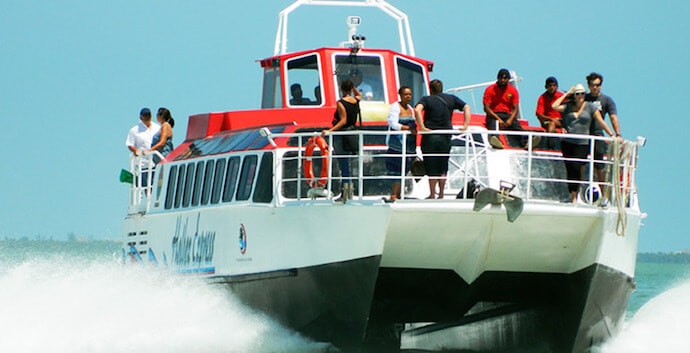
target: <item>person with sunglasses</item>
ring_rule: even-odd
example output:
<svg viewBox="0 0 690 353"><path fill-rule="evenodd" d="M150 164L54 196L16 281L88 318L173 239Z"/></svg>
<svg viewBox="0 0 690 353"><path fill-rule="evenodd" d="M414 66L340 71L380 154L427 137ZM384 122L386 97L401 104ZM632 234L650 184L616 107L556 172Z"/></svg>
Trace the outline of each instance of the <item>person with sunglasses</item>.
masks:
<svg viewBox="0 0 690 353"><path fill-rule="evenodd" d="M590 92L585 97L586 102L592 102L601 113L603 120L608 114L612 126L616 136L620 136L620 127L617 112L616 105L613 99L609 96L601 93L601 86L603 82L603 75L592 71L586 78ZM607 151L607 145L605 141L598 140L595 142L594 157L595 161L603 161L605 155ZM605 163L595 163L595 169L597 178L600 182L605 180L604 173ZM604 136L601 126L598 124L592 124L590 134L598 136Z"/></svg>
<svg viewBox="0 0 690 353"><path fill-rule="evenodd" d="M584 101L586 92L584 86L578 83L570 88L565 94L554 101L551 108L558 110L562 115L561 123L567 134L590 135L590 130L591 126L596 120L609 135L613 136L614 132L603 119L601 113L593 103ZM577 181L584 181L582 170L586 163L586 159L589 152L589 139L581 138L563 138L561 142L562 157L566 158L565 164L568 180ZM576 203L580 184L576 182L568 183L569 197L561 202ZM568 101L564 102L567 97Z"/></svg>

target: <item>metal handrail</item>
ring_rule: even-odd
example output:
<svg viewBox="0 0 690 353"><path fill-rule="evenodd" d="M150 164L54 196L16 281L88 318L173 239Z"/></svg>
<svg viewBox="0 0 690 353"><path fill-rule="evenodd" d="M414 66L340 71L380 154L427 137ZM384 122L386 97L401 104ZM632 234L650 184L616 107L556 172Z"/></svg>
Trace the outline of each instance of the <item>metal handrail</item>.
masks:
<svg viewBox="0 0 690 353"><path fill-rule="evenodd" d="M514 181L526 183L524 198L528 200L540 200L531 195L531 183L536 182L567 183L575 183L585 186L597 184L602 188L623 189L622 193L612 195L615 201L625 195L629 196L636 193L634 178L636 167L633 163L639 143L625 140L626 144L634 146L632 155L623 162L618 157L611 160L597 161L593 159L593 142L599 140L617 144L614 139L599 136L525 131L492 131L481 129L472 129L464 132L457 130L437 130L426 132L419 132L419 134L449 134L456 135L455 139L465 141L466 149L460 154L450 152L449 157L456 170L462 172L463 186L470 179L491 179L492 175L478 175L476 171L477 158L490 158L491 154L512 153L525 159L528 166L526 175L518 175ZM589 172L585 180L569 180L561 178L533 175L532 164L536 160L566 161L575 159L562 157L559 151L553 150L535 150L531 143L533 135L538 135L542 137L587 139L590 143L590 151L589 156L581 161L587 163ZM357 175L353 174L350 178L357 182L357 198L363 199L365 194L364 185L366 180L383 179L398 179L403 182L414 179L414 176L404 175L391 176L386 174L366 176L362 175L364 159L371 157L370 153L385 150L387 146L371 146L363 144L365 135L397 135L402 134L406 138L411 135L406 131L385 131L355 130L353 131L335 131L326 136L328 144L332 146L334 136L352 134L359 134L360 147L357 155L334 156L329 154L329 165L333 165L335 158L343 158L356 159L358 164ZM472 134L492 135L497 134L506 135L527 136L528 145L526 150L514 149L496 150L488 146L482 141L474 141ZM595 162L605 164L607 169L618 168L624 168L623 174L627 178L621 187L621 181L612 180L614 173L609 173L609 179L601 182L595 180L594 166ZM302 185L307 185L301 170L302 155L298 153L298 174L296 178L283 178L277 175L276 186L283 182L298 181L298 191L297 198L300 199ZM332 190L334 181L344 178L332 175L329 169L327 189ZM462 167L452 157L465 157ZM319 134L315 133L303 133L301 139ZM275 139L282 136L292 136L296 134L274 134ZM375 157L380 158L390 156L385 153L377 153ZM467 167L468 163L475 164L474 173ZM394 155L404 159L407 154L404 150L402 155ZM590 193L589 200L594 199ZM315 156L311 158L322 158Z"/></svg>
<svg viewBox="0 0 690 353"><path fill-rule="evenodd" d="M162 160L166 157L159 152L154 150L137 156L133 155L130 156L130 171L133 177L132 186L130 189L130 213L143 212L147 212L150 208L150 200L147 196L151 194L153 185L153 177L156 165L154 158L156 157Z"/></svg>
<svg viewBox="0 0 690 353"><path fill-rule="evenodd" d="M621 209L631 207L639 208L635 179L637 152L641 142L626 141L621 145L614 140L598 136L548 133L529 131L492 131L472 126L469 131L449 130L437 130L419 133L452 134L453 145L460 147L453 148L448 156L450 165L445 191L445 195L456 194L465 189L458 197L469 198L466 188L470 180L474 180L482 187L498 188L501 181L505 180L516 184L515 195L527 201L539 202L561 200L553 197L566 188L557 184L575 183L585 186L597 184L602 189L611 190L610 202ZM326 158L332 167L337 158L348 158L357 162L357 167L350 178L357 183L356 200L376 200L389 195L390 189L384 191L385 185L369 182L379 180L399 180L404 187L420 177L403 173L391 175L382 168L383 164L369 164L372 158L398 157L406 164L406 157L412 157L404 147L401 154L388 154L386 144L371 144L363 137L368 136L402 135L404 139L413 138L409 131L352 130L331 132L326 137L329 146L333 146L333 138L338 135L359 134L360 148L357 154L335 157L331 152L325 157L314 154L313 159ZM300 133L278 133L268 136L274 143L268 148L275 153L273 168L273 186L274 204L303 200L305 196L303 192L309 186L301 168L305 159L304 148L306 139L321 134L317 131ZM529 137L534 135L555 138L581 138L590 141L602 140L612 143L612 150L623 152L616 153L613 159L596 162L604 164L609 172L605 181L596 182L593 167L595 162L591 156L581 160L589 166L590 171L584 180L568 180L560 174L565 172L557 164L573 159L564 158L558 150L534 150ZM165 177L160 172L154 176L153 156L164 158L157 152L141 156L131 156L130 169L135 179L131 186L130 203L130 214L150 211L154 180L160 188ZM529 143L526 150L512 149L497 150L487 144L488 136L496 134L526 136ZM334 172L338 168L330 167L327 173L327 183L323 191L332 190L338 181L344 179ZM329 192L316 194L316 198L332 199L336 196ZM294 183L289 195L284 194L285 183ZM296 138L297 146L284 144L288 138ZM296 164L295 170L285 168L289 160ZM413 194L402 193L402 199L413 197L424 198ZM419 147L413 156L424 158L430 155L421 155ZM371 171L366 176L364 167ZM590 191L589 200L594 200ZM291 194L296 188L296 195Z"/></svg>

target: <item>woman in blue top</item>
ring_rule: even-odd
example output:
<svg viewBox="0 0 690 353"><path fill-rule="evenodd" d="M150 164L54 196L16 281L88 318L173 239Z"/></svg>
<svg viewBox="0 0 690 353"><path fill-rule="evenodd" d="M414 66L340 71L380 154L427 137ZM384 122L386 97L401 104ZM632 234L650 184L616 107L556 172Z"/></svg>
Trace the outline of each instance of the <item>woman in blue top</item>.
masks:
<svg viewBox="0 0 690 353"><path fill-rule="evenodd" d="M590 125L598 122L609 135L614 136L613 132L603 119L598 109L590 102L585 101L586 90L582 84L576 84L569 89L565 94L552 103L552 108L562 113L561 124L568 134L590 135ZM579 181L585 180L582 175L582 169L585 165L587 156L589 152L589 139L577 138L563 138L561 142L561 146L563 157L569 159L575 159L565 161L567 176L568 180ZM562 201L572 203L576 202L580 184L576 182L574 183L568 183L569 198ZM572 97L565 104L564 100L568 97Z"/></svg>
<svg viewBox="0 0 690 353"><path fill-rule="evenodd" d="M414 109L410 104L412 97L412 91L410 87L406 86L402 86L399 90L400 101L392 104L390 108L387 120L389 130L404 131L411 131L410 135L396 134L386 136L386 143L388 147L387 155L385 164L388 171L388 175L399 177L392 181L392 188L390 197L387 201L394 201L400 198L401 188L400 176L407 174L410 169L412 161L415 156L416 144L416 125L414 113ZM405 143L405 149L406 156L405 167L405 173L402 173L402 162L403 140Z"/></svg>
<svg viewBox="0 0 690 353"><path fill-rule="evenodd" d="M158 109L157 116L158 121L161 126L159 131L153 136L151 148L147 151L159 151L163 156L167 156L173 149L172 139L173 139L172 129L174 126L174 121L169 110L166 108L162 107ZM154 156L154 162L157 163L160 161L160 157Z"/></svg>

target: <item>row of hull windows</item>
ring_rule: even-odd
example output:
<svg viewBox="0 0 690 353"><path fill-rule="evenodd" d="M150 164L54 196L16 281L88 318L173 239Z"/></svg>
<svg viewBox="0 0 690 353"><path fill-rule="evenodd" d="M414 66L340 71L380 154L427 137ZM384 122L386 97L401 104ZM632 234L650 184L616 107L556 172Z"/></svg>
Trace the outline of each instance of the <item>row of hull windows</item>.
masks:
<svg viewBox="0 0 690 353"><path fill-rule="evenodd" d="M273 154L267 151L261 158L261 162L259 165L259 156L254 154L243 156L235 156L173 165L169 168L164 209L172 209L200 206L222 202L247 201L251 198L252 202L269 203L273 199L272 182Z"/></svg>
<svg viewBox="0 0 690 353"><path fill-rule="evenodd" d="M249 201L259 203L270 203L273 199L273 179L274 157L273 152L265 152L261 154L250 154L193 161L172 165L167 170L167 179L164 209L174 209L212 205L221 203ZM388 174L385 163L385 150L371 151L367 162L363 163L364 168L360 173L358 163L351 163L353 176L360 175L364 176L362 196L386 195L389 191L392 179L380 177ZM301 173L298 151L288 151L281 158L282 171L281 194L287 198L308 198L308 188ZM529 187L532 198L555 200L567 192L564 181L532 181L530 185L525 185L527 180L520 180L517 184L522 191ZM454 140L452 166L449 171L449 187L461 190L465 185L464 170L457 168L466 164L464 152L464 141ZM565 180L565 171L561 161L536 159L532 162L530 170L533 177ZM469 177L482 179L487 175L486 162L481 158L475 162L477 169L470 170ZM330 163L332 177L330 188L335 194L340 188L339 168L336 163ZM315 152L312 160L314 175L320 175L323 160L319 153ZM524 161L516 160L513 167L518 175L528 174ZM412 190L412 180L406 179L405 184L406 193Z"/></svg>

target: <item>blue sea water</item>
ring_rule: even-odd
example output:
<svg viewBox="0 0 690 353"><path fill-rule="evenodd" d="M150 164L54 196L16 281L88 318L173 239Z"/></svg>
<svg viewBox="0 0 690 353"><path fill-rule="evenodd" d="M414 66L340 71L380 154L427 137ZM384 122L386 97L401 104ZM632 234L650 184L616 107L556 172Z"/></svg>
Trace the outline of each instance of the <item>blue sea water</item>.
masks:
<svg viewBox="0 0 690 353"><path fill-rule="evenodd" d="M311 342L297 334L282 327L266 316L246 308L225 292L197 278L174 275L159 269L134 266L121 267L119 243L103 241L79 242L30 241L0 240L0 352L25 353L112 353L116 352L139 353L162 352L166 353L275 352L328 352L328 345ZM630 298L624 331L595 351L603 353L690 352L690 338L688 334L690 311L690 264L638 263L636 274L637 289Z"/></svg>

